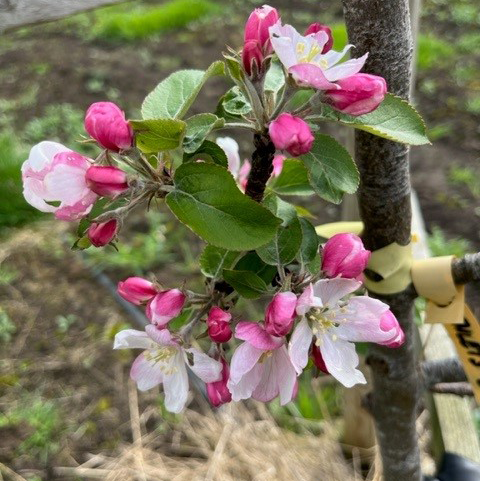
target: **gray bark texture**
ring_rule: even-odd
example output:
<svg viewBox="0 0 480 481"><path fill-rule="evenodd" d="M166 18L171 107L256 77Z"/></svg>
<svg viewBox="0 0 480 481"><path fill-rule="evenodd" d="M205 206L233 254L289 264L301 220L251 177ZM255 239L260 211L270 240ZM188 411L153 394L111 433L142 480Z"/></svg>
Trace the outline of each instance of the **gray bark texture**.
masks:
<svg viewBox="0 0 480 481"><path fill-rule="evenodd" d="M58 19L83 11L117 3L126 0L0 0L0 33L27 25Z"/></svg>
<svg viewBox="0 0 480 481"><path fill-rule="evenodd" d="M421 389L418 374L414 340L413 303L414 297L410 288L401 293L387 296L371 294L390 305L405 333L406 341L398 350L372 345L367 360L372 369L373 390L369 398L369 406L375 421L377 437L381 453L385 481L419 481L421 477L420 459L415 424ZM401 245L409 244L411 235L411 216L408 150L406 146L359 131L356 135L355 156L360 171L361 181L358 195L360 211L364 226L363 240L367 249L376 250L395 242ZM344 11L349 40L355 47L355 57L370 52L363 72L379 75L386 79L389 91L405 99L409 97L412 47L408 0L343 0Z"/></svg>

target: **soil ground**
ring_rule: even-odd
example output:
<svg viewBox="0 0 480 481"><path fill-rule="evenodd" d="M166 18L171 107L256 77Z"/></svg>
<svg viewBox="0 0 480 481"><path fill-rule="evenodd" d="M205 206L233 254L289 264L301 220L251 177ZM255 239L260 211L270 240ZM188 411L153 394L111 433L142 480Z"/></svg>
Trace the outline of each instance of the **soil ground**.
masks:
<svg viewBox="0 0 480 481"><path fill-rule="evenodd" d="M0 385L0 413L20 412L25 405L35 407L36 398L55 399L54 410L58 411L58 419L50 428L46 425L51 415L37 421L0 424L0 461L26 478L39 480L73 479L54 471L55 466L73 466L86 461L91 453L117 453L120 445L133 442L131 400L127 384L127 368L132 354L112 352L111 345L114 333L130 321L109 294L97 286L80 258L67 250L61 240L66 236L66 228L48 221L14 233L0 244L0 265L13 274L9 282L0 284L0 305L17 326L11 342L2 346ZM225 45L241 45L244 17L252 7L248 4L231 4L231 14L214 23L207 23L134 44L116 44L86 40L72 27L50 24L7 35L0 42L0 98L13 100L27 94L38 86L34 102L16 109L14 124L19 130L30 118L42 116L50 104L68 103L85 110L92 102L108 99L117 100L134 118L145 95L166 75L179 68L203 68L218 58ZM428 229L437 224L450 236L467 238L477 251L480 247L480 201L466 185L453 184L449 179L451 165L467 167L478 173L478 118L464 112L443 110L444 114L458 117L453 135L432 145L412 149L412 183L418 193ZM284 19L305 25L316 20L316 12L326 11L331 19L340 19L341 7L330 2L296 2L295 13L287 9L291 2L282 1L275 4L279 8L285 5ZM162 412L155 393L140 396L141 427L144 433L155 428L161 432L178 421ZM201 112L214 107L223 82L217 79L208 83L192 111ZM442 115L434 98L420 93L417 98L419 111L426 114L427 124ZM339 208L320 203L314 207L320 222L335 221L339 216ZM440 83L439 98L450 96L453 86ZM441 72L420 73L419 82L425 82L430 74L441 80ZM423 28L437 30L435 19L427 17ZM180 446L182 439L169 440L169 446ZM340 466L338 479L346 479ZM254 479L250 473L244 479Z"/></svg>

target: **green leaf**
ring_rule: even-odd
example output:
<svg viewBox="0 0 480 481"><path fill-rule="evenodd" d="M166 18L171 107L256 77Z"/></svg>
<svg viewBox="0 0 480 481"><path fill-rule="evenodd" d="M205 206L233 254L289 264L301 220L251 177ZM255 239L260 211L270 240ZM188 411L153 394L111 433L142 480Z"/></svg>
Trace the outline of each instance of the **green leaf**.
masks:
<svg viewBox="0 0 480 481"><path fill-rule="evenodd" d="M304 196L313 194L314 192L309 182L307 170L301 161L297 159L286 159L284 162L281 174L270 183L270 188L276 193L280 195L291 195Z"/></svg>
<svg viewBox="0 0 480 481"><path fill-rule="evenodd" d="M199 262L202 273L207 277L215 278L219 278L224 268L228 269L232 267L238 256L238 253L209 245L207 245L200 256Z"/></svg>
<svg viewBox="0 0 480 481"><path fill-rule="evenodd" d="M226 168L228 167L228 160L226 155L223 149L214 142L207 140L206 139L196 152L190 154L184 153L183 162L190 162L198 160L203 160L206 162L212 162Z"/></svg>
<svg viewBox="0 0 480 481"><path fill-rule="evenodd" d="M235 270L246 271L250 271L256 274L261 278L268 284L270 284L277 273L277 268L273 266L267 264L262 261L256 252L250 251L243 256L235 265Z"/></svg>
<svg viewBox="0 0 480 481"><path fill-rule="evenodd" d="M198 235L210 244L230 250L237 251L254 249L268 242L274 237L280 221L267 209L242 194L231 174L225 169L214 164L188 162L177 168L174 179L174 189L166 197L166 203L179 220L188 226Z"/></svg>
<svg viewBox="0 0 480 481"><path fill-rule="evenodd" d="M292 262L295 258L301 246L302 240L302 228L294 207L275 196L271 195L266 198L265 204L272 212L283 220L282 226L278 229L276 234L272 241L257 249L257 253L264 262L270 265L284 265Z"/></svg>
<svg viewBox="0 0 480 481"><path fill-rule="evenodd" d="M314 260L318 252L319 240L314 227L309 221L304 218L299 219L301 225L302 233L302 241L299 253L299 259L303 264L307 264Z"/></svg>
<svg viewBox="0 0 480 481"><path fill-rule="evenodd" d="M181 70L173 73L157 85L155 89L146 97L141 107L142 117L145 119L168 118L182 118L188 110L194 101L205 82L211 77L217 75L224 75L224 63L221 61L216 61L206 71L200 70Z"/></svg>
<svg viewBox="0 0 480 481"><path fill-rule="evenodd" d="M337 111L326 105L322 105L322 115L317 116L315 115L306 118L311 121L324 120L333 120L341 123L373 134L383 138L406 144L415 145L421 145L430 143L427 136L425 123L422 118L414 108L406 101L392 94L387 94L380 106L371 113L355 117Z"/></svg>
<svg viewBox="0 0 480 481"><path fill-rule="evenodd" d="M316 133L314 142L310 152L301 156L302 159L308 171L310 183L317 194L326 200L337 204L341 202L344 193L354 193L358 187L359 181L359 174L356 166L348 151L333 138L322 134Z"/></svg>
<svg viewBox="0 0 480 481"><path fill-rule="evenodd" d="M242 84L244 78L242 68L239 59L232 56L228 54L224 54L225 64L227 73L236 84Z"/></svg>
<svg viewBox="0 0 480 481"><path fill-rule="evenodd" d="M267 285L258 275L250 271L225 270L223 272L223 279L229 284L243 297L250 299L254 299L259 297L263 294L267 292Z"/></svg>
<svg viewBox="0 0 480 481"><path fill-rule="evenodd" d="M222 106L224 111L231 115L239 117L243 115L248 114L252 109L251 105L240 90L238 86L235 86L227 92L224 96L222 100Z"/></svg>
<svg viewBox="0 0 480 481"><path fill-rule="evenodd" d="M183 148L186 153L193 153L200 147L206 138L214 128L218 128L223 126L225 122L224 119L220 119L216 115L209 113L204 113L195 115L186 120L186 130L183 142Z"/></svg>
<svg viewBox="0 0 480 481"><path fill-rule="evenodd" d="M285 75L283 67L280 62L273 61L265 77L264 90L272 92L276 95L281 89L285 84Z"/></svg>
<svg viewBox="0 0 480 481"><path fill-rule="evenodd" d="M168 118L144 120L130 120L129 122L136 134L136 144L139 149L146 153L159 152L157 151L171 150L177 148L180 144L184 135L186 123L182 121Z"/></svg>

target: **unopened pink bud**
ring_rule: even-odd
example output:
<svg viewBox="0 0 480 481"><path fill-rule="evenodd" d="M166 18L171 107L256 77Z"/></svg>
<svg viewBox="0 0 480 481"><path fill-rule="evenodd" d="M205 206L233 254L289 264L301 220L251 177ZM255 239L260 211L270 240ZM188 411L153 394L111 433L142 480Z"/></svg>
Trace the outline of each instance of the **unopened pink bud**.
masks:
<svg viewBox="0 0 480 481"><path fill-rule="evenodd" d="M340 89L336 90L332 89L325 92L325 101L337 110L355 116L366 114L376 109L383 100L387 91L387 86L385 81L382 77L374 75L358 73L346 78L341 79L336 82Z"/></svg>
<svg viewBox="0 0 480 481"><path fill-rule="evenodd" d="M268 333L274 336L281 337L289 333L293 325L296 314L295 311L297 302L297 298L295 294L291 292L280 292L275 295L270 303L267 307L265 315L265 328Z"/></svg>
<svg viewBox="0 0 480 481"><path fill-rule="evenodd" d="M255 76L261 71L264 58L264 56L259 44L257 41L248 41L244 46L242 52L242 62L245 70L248 76Z"/></svg>
<svg viewBox="0 0 480 481"><path fill-rule="evenodd" d="M273 52L270 40L269 28L275 24L280 19L276 9L265 4L263 7L255 9L250 15L245 25L244 38L244 45L251 41L257 42L264 56L268 55Z"/></svg>
<svg viewBox="0 0 480 481"><path fill-rule="evenodd" d="M273 177L278 177L281 173L283 169L283 165L286 158L284 155L275 155L272 162L273 166L272 178Z"/></svg>
<svg viewBox="0 0 480 481"><path fill-rule="evenodd" d="M393 313L389 310L382 315L380 322L380 329L385 332L392 331L393 333L391 340L380 343L381 344L391 348L398 348L404 343L405 339L405 335L402 329Z"/></svg>
<svg viewBox="0 0 480 481"><path fill-rule="evenodd" d="M186 300L186 296L180 289L173 289L159 292L147 305L146 314L150 321L160 329L164 328L171 320L179 315L182 310Z"/></svg>
<svg viewBox="0 0 480 481"><path fill-rule="evenodd" d="M96 247L102 247L110 243L113 239L117 233L118 229L118 222L115 218L111 220L103 223L92 223L87 231L87 235L92 244Z"/></svg>
<svg viewBox="0 0 480 481"><path fill-rule="evenodd" d="M365 269L372 253L364 248L362 240L357 235L349 233L342 233L335 235L328 240L323 248L322 259L322 268L327 277L333 278L339 276L346 278L357 278Z"/></svg>
<svg viewBox="0 0 480 481"><path fill-rule="evenodd" d="M232 335L232 331L229 323L230 323L232 317L230 313L224 311L218 307L212 307L209 312L207 322L208 334L211 340L218 343L222 343L227 342L231 339Z"/></svg>
<svg viewBox="0 0 480 481"><path fill-rule="evenodd" d="M222 357L219 359L223 366L222 371L222 376L220 380L206 384L207 393L209 400L214 407L218 407L223 404L230 402L232 399L231 393L228 389L227 384L229 379L230 371L229 366L226 360Z"/></svg>
<svg viewBox="0 0 480 481"><path fill-rule="evenodd" d="M127 176L125 172L118 168L110 166L91 166L86 173L86 180L87 184L91 190L100 196L114 198L128 190Z"/></svg>
<svg viewBox="0 0 480 481"><path fill-rule="evenodd" d="M326 374L330 374L327 368L320 350L315 344L313 344L311 353L314 364L318 369Z"/></svg>
<svg viewBox="0 0 480 481"><path fill-rule="evenodd" d="M84 124L86 132L93 138L103 147L116 152L123 149L127 149L131 147L133 143L133 131L125 118L125 114L118 106L111 102L98 102L91 105L86 113Z"/></svg>
<svg viewBox="0 0 480 481"><path fill-rule="evenodd" d="M130 277L125 280L118 283L118 293L126 300L134 304L139 305L152 299L158 292L153 283L140 277Z"/></svg>
<svg viewBox="0 0 480 481"><path fill-rule="evenodd" d="M308 124L300 118L287 113L282 113L273 121L269 124L269 133L272 141L277 149L281 150L285 150L291 155L295 157L309 152L313 144L314 138Z"/></svg>
<svg viewBox="0 0 480 481"><path fill-rule="evenodd" d="M324 54L331 50L333 45L333 38L331 28L325 25L321 24L317 22L311 24L306 30L304 34L306 36L310 34L315 34L319 32L325 32L328 36L328 41L324 46L321 53Z"/></svg>

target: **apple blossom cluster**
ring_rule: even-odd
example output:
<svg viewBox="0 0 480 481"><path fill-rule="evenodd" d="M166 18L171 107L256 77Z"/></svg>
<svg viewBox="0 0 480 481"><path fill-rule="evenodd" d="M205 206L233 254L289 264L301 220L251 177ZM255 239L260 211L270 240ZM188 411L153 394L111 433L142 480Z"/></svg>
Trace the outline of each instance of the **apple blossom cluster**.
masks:
<svg viewBox="0 0 480 481"><path fill-rule="evenodd" d="M296 396L299 375L313 366L348 387L367 382L358 368L357 342L371 342L392 348L401 347L405 334L387 305L367 295L361 283L370 255L357 235L342 232L322 241L316 233L309 210L292 202L315 194L337 204L345 192L353 193L358 185L358 172L348 152L331 137L320 132L322 121L348 123L353 116L368 127L369 113L381 106L387 94L384 78L360 72L368 55L344 60L353 45L334 51L331 28L316 22L301 35L292 25L283 24L276 9L266 5L253 11L245 24L243 48L229 51L205 71L184 70L170 74L146 98L142 106L142 120L127 120L123 111L112 102L96 102L87 109L84 126L89 138L82 141L96 143L100 152L94 160L51 140L35 144L22 167L25 200L34 207L64 221L80 221L75 248L103 247L114 243L127 215L137 206L145 209L162 201L178 220L207 243L198 263L205 280L205 292L192 292L182 282L169 288L140 277L131 277L118 284L118 294L144 311L149 323L143 331L128 329L116 334L114 349L141 349L129 372L141 391L162 384L167 410L180 413L188 401L189 375L197 376L206 383L206 391L213 406L250 398L266 402L278 397L283 405ZM225 75L234 84L222 96L214 113L187 114L206 80L215 75ZM244 319L236 306L240 298L264 300L264 317L253 321ZM243 161L239 144L221 131L239 129L253 133L255 151Z"/></svg>

